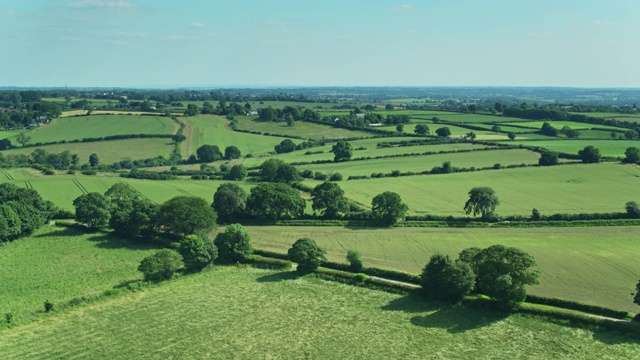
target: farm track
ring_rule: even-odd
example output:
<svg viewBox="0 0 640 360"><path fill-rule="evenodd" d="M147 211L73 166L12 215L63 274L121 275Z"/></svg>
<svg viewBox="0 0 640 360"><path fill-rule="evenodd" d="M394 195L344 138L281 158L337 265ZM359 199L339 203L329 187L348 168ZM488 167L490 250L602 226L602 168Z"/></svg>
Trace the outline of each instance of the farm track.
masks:
<svg viewBox="0 0 640 360"><path fill-rule="evenodd" d="M2 171L2 175L3 173L7 178L9 180L14 180L14 179L10 174L5 171Z"/></svg>
<svg viewBox="0 0 640 360"><path fill-rule="evenodd" d="M186 139L183 143L182 148L182 157L186 159L192 152L193 137L193 133L194 129L192 124L187 121L183 118L177 117L179 122L184 125L183 135L184 135Z"/></svg>
<svg viewBox="0 0 640 360"><path fill-rule="evenodd" d="M143 198L149 201L154 204L157 204L157 202L153 200L135 188L129 184L124 182L120 182L128 187L137 194Z"/></svg>
<svg viewBox="0 0 640 360"><path fill-rule="evenodd" d="M78 180L74 179L73 178L73 183L78 187L83 194L87 194L89 192L86 189Z"/></svg>
<svg viewBox="0 0 640 360"><path fill-rule="evenodd" d="M25 181L25 184L26 188L31 189L33 189L33 187L30 181Z"/></svg>

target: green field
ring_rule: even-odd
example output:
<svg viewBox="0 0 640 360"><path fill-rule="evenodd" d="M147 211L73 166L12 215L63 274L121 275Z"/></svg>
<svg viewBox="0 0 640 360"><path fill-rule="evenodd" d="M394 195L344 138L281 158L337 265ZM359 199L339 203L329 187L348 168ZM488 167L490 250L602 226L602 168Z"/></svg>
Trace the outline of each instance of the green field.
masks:
<svg viewBox="0 0 640 360"><path fill-rule="evenodd" d="M229 121L223 117L219 116L205 115L184 118L193 128L185 130L185 135L189 139L184 144L190 148L188 154L195 154L198 147L205 144L212 145L217 145L223 152L225 147L233 145L239 148L243 155L264 153L274 151L274 146L285 139L281 137L265 136L232 131L228 126ZM295 144L301 142L300 140L294 140Z"/></svg>
<svg viewBox="0 0 640 360"><path fill-rule="evenodd" d="M640 308L633 303L633 292L640 276L640 264L636 256L640 251L640 244L637 240L638 227L505 228L489 229L413 228L376 229L372 228L315 227L262 227L250 226L249 230L256 248L285 253L298 238L311 237L328 250L328 260L344 262L347 250L358 250L362 255L365 266L393 269L419 274L434 253L448 254L455 258L461 250L470 247L486 247L496 244L521 248L536 258L541 275L541 285L528 286L528 292L536 295L561 298L633 312L640 312Z"/></svg>
<svg viewBox="0 0 640 360"><path fill-rule="evenodd" d="M176 132L179 126L170 119L165 117L152 116L106 115L94 115L87 116L63 118L55 119L49 124L31 130L27 133L31 138L31 143L78 140L85 138L93 138L117 135L138 134L172 134Z"/></svg>
<svg viewBox="0 0 640 360"><path fill-rule="evenodd" d="M153 158L159 156L169 158L173 149L172 140L167 138L149 138L145 139L130 139L80 143L70 143L40 146L36 147L16 148L0 152L5 155L25 154L28 155L38 148L42 149L50 153L59 153L65 151L69 151L73 154L77 154L80 159L80 164L87 163L90 155L94 153L98 155L101 163L108 164L126 159L130 159L134 160L138 159Z"/></svg>
<svg viewBox="0 0 640 360"><path fill-rule="evenodd" d="M582 130L595 128L615 131L619 131L623 132L627 129L617 127L602 125L584 123L567 121L546 121L553 127L559 130L566 126L567 126L574 130ZM545 121L529 121L527 122L520 122L512 124L504 124L507 125L516 125L533 129L540 129Z"/></svg>
<svg viewBox="0 0 640 360"><path fill-rule="evenodd" d="M99 233L95 234L85 234L73 229L46 225L32 236L9 243L0 249L0 313L4 314L8 312L13 314L15 323L26 322L44 311L43 303L46 299L60 307L71 299L82 296L95 296L126 281L141 279L141 274L137 272L137 267L141 259L150 254L154 246L132 243L115 237Z"/></svg>
<svg viewBox="0 0 640 360"><path fill-rule="evenodd" d="M12 130L4 131L0 131L0 140L7 138L10 138L15 136L26 131L27 130L20 129L18 130Z"/></svg>
<svg viewBox="0 0 640 360"><path fill-rule="evenodd" d="M472 124L479 123L491 124L496 123L517 122L522 121L527 121L522 119L510 117L491 115L476 114L460 113L451 112L449 113L442 113L434 116L436 116L442 120L443 120L465 124L466 123ZM419 119L427 120L431 120L432 116L423 116L419 114L413 115Z"/></svg>
<svg viewBox="0 0 640 360"><path fill-rule="evenodd" d="M640 356L640 347L637 342L608 331L571 328L534 318L517 315L508 316L480 310L450 307L426 302L418 297L397 295L319 280L311 277L298 278L290 273L229 267L216 269L163 284L146 290L66 312L28 325L3 331L0 335L0 351L5 359L46 358L136 359L165 358L237 358L241 359L270 358L352 358L357 359L460 358L465 359L492 358L633 358Z"/></svg>
<svg viewBox="0 0 640 360"><path fill-rule="evenodd" d="M431 169L436 166L441 166L443 162L450 161L452 166L464 168L475 167L479 168L492 166L497 163L506 166L516 164L538 164L539 154L526 150L515 149L517 150L498 150L430 155L379 159L375 160L357 161L323 164L302 165L297 168L301 170L309 170L325 172L338 172L347 177L353 175L370 175L374 173L389 173L396 169L402 172L419 172ZM358 157L358 152L354 152L354 157ZM368 183L362 183L361 186L367 186Z"/></svg>
<svg viewBox="0 0 640 360"><path fill-rule="evenodd" d="M636 147L640 148L640 142L631 140L559 140L537 141L521 141L516 140L508 144L521 145L545 148L553 151L574 154L576 154L585 147L591 145L599 149L601 155L615 157L624 157L625 150L630 147Z"/></svg>
<svg viewBox="0 0 640 360"><path fill-rule="evenodd" d="M495 170L441 175L414 176L339 182L348 197L368 206L374 196L385 191L393 191L398 193L409 207L409 213L422 214L464 216L463 207L468 197L467 193L471 188L479 186L489 186L494 189L501 202L496 213L503 215L530 215L532 208L536 208L543 214L617 212L624 211L624 204L630 200L640 201L640 196L637 190L640 183L640 167L615 163L585 164ZM309 181L309 185L315 186L317 182Z"/></svg>
<svg viewBox="0 0 640 360"><path fill-rule="evenodd" d="M338 128L329 125L325 125L301 121L296 121L294 126L288 126L286 122L270 122L258 120L257 117L252 117L236 116L235 119L238 123L238 128L242 130L255 131L265 133L289 136L298 136L307 139L338 139L362 137L371 137L375 135L371 133L363 131Z"/></svg>

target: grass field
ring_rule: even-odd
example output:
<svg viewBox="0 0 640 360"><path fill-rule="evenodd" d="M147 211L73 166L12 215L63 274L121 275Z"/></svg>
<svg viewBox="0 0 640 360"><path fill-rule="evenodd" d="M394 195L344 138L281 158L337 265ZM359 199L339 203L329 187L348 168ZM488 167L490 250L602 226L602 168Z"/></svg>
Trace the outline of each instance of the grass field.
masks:
<svg viewBox="0 0 640 360"><path fill-rule="evenodd" d="M600 163L587 165L582 164L545 167L494 170L466 173L456 173L444 175L415 176L339 182L348 197L369 206L374 196L385 191L393 191L398 193L409 207L409 213L464 216L463 206L468 198L467 192L472 188L479 186L489 186L494 189L501 202L496 213L503 215L530 215L532 208L537 208L542 214L571 213L624 212L624 204L630 200L640 201L640 196L637 190L640 183L640 167L632 165L623 165L615 163ZM318 182L308 181L309 185L314 186Z"/></svg>
<svg viewBox="0 0 640 360"><path fill-rule="evenodd" d="M634 312L640 312L640 308L633 303L633 292L640 276L640 264L637 260L640 244L637 240L638 227L543 228L462 229L440 228L397 228L389 229L326 227L260 227L250 226L249 230L256 248L285 253L298 238L311 237L328 250L328 260L344 262L347 250L358 250L362 255L365 266L393 269L419 274L434 253L448 254L455 258L461 250L470 247L486 247L496 244L521 248L535 257L539 265L537 269L541 271L541 285L528 286L528 292L537 295L567 299Z"/></svg>
<svg viewBox="0 0 640 360"><path fill-rule="evenodd" d="M0 140L13 137L21 133L26 131L27 130L20 129L18 130L12 130L4 131L0 131Z"/></svg>
<svg viewBox="0 0 640 360"><path fill-rule="evenodd" d="M269 122L257 120L256 116L252 117L236 116L235 118L238 123L238 128L242 130L255 131L265 133L292 136L299 136L308 139L337 139L361 137L371 137L375 134L363 131L338 128L328 125L324 125L301 121L296 121L294 126L288 126L286 122Z"/></svg>
<svg viewBox="0 0 640 360"><path fill-rule="evenodd" d="M516 145L521 145L545 148L553 151L574 154L576 154L585 147L591 145L599 149L601 155L605 156L620 157L624 157L625 150L630 147L636 147L640 148L640 142L631 140L570 140L524 141L520 142L517 140L508 143Z"/></svg>
<svg viewBox="0 0 640 360"><path fill-rule="evenodd" d="M553 127L560 130L565 126L569 126L572 130L580 130L596 128L601 129L611 130L618 131L626 131L626 129L617 127L601 125L584 123L567 121L546 121ZM545 121L529 121L527 122L520 122L512 124L504 124L507 125L516 125L533 129L540 129Z"/></svg>
<svg viewBox="0 0 640 360"><path fill-rule="evenodd" d="M500 116L477 114L458 113L452 112L447 113L442 113L438 115L433 115L438 117L443 120L465 124L466 123L470 124L481 123L489 124L498 123L514 122L523 121L527 121L517 118ZM420 114L415 114L414 116L419 119L427 120L431 120L432 116L424 116Z"/></svg>
<svg viewBox="0 0 640 360"><path fill-rule="evenodd" d="M325 172L338 172L347 177L351 175L369 175L372 173L389 173L396 169L402 172L419 172L431 169L436 166L441 166L443 162L450 161L453 167L488 167L498 163L504 166L515 164L537 164L539 158L539 154L526 150L515 149L517 150L503 150L481 151L420 156L415 156L359 161L322 164L302 165L298 167L301 170L309 170ZM358 152L354 152L354 157L359 156ZM366 186L366 183L362 183L361 186Z"/></svg>
<svg viewBox="0 0 640 360"><path fill-rule="evenodd" d="M0 251L0 314L13 313L15 323L26 322L44 311L43 303L46 299L59 307L73 298L83 296L95 296L126 281L141 279L141 274L137 272L137 267L142 258L150 254L152 246L140 244L132 244L118 238L103 234L84 234L75 229L51 226L45 226L31 236L6 244Z"/></svg>
<svg viewBox="0 0 640 360"><path fill-rule="evenodd" d="M147 139L129 139L81 143L72 143L49 145L35 147L17 148L1 151L5 155L25 154L29 155L35 150L39 148L51 153L59 153L67 150L79 156L81 164L87 163L90 155L94 153L98 155L101 163L108 164L127 159L133 159L131 160L150 158L161 156L169 159L173 147L171 139L165 138L149 138Z"/></svg>
<svg viewBox="0 0 640 360"><path fill-rule="evenodd" d="M99 115L152 115L157 116L160 115L156 112L151 112L118 110L92 110L92 116ZM72 110L68 111L63 111L60 117L62 118L69 117L73 117L79 115L85 115L87 111L85 110Z"/></svg>
<svg viewBox="0 0 640 360"><path fill-rule="evenodd" d="M27 133L31 138L31 143L60 141L65 140L74 140L94 137L102 137L116 135L139 134L174 134L177 130L178 126L169 119L164 117L150 116L106 115L91 115L93 116L81 117L61 118L53 120L50 124L35 128Z"/></svg>
<svg viewBox="0 0 640 360"><path fill-rule="evenodd" d="M234 145L241 150L243 156L249 154L256 154L274 151L274 146L285 139L281 137L264 136L252 134L236 132L232 130L228 127L228 120L220 116L203 115L184 118L192 127L185 130L185 136L187 136L187 141L182 143L190 147L188 154L195 154L198 147L205 144L212 145L217 145L223 152L226 146ZM292 140L296 143L302 142L299 140Z"/></svg>
<svg viewBox="0 0 640 360"><path fill-rule="evenodd" d="M415 296L402 296L304 277L300 278L287 273L229 267L216 269L174 281L140 292L94 304L0 333L0 351L5 359L46 358L138 359L159 358L355 358L360 359L423 358L632 358L640 356L640 346L637 341L610 332L576 329L533 318L516 315L509 316L478 310L449 307L427 302Z"/></svg>

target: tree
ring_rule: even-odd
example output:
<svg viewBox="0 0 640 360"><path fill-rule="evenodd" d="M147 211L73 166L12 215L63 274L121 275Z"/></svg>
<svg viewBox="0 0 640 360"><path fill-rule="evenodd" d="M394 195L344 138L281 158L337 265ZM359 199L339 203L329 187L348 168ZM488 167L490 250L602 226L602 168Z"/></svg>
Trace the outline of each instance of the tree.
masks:
<svg viewBox="0 0 640 360"><path fill-rule="evenodd" d="M421 283L424 291L430 296L438 300L456 303L462 300L464 296L471 292L475 288L476 277L470 265L462 261L458 261L454 262L448 255L434 254L423 270L421 277Z"/></svg>
<svg viewBox="0 0 640 360"><path fill-rule="evenodd" d="M329 218L336 218L339 212L345 212L349 209L349 205L343 191L338 184L331 182L325 182L318 185L311 191L312 200L313 202L312 207L314 211L319 211L324 212L324 215Z"/></svg>
<svg viewBox="0 0 640 360"><path fill-rule="evenodd" d="M479 252L474 258L477 270L478 286L482 293L495 299L505 307L511 309L517 307L519 303L525 300L526 296L525 285L539 284L539 272L528 268L537 265L535 259L527 253L519 249L512 247L507 247L500 245L494 245Z"/></svg>
<svg viewBox="0 0 640 360"><path fill-rule="evenodd" d="M16 136L16 141L21 144L22 148L23 147L32 140L31 139L31 138L24 133L21 133Z"/></svg>
<svg viewBox="0 0 640 360"><path fill-rule="evenodd" d="M495 194L494 190L488 187L474 187L469 192L469 198L464 206L465 213L467 214L473 213L474 218L477 214L481 214L482 219L486 220L494 213L496 208L499 204L499 199Z"/></svg>
<svg viewBox="0 0 640 360"><path fill-rule="evenodd" d="M225 183L219 186L214 195L212 207L213 207L223 221L230 222L235 218L244 212L246 205L247 194L242 188L235 184L231 183Z"/></svg>
<svg viewBox="0 0 640 360"><path fill-rule="evenodd" d="M226 175L225 178L229 180L233 180L240 181L244 179L248 174L248 173L245 167L241 164L235 164L229 171Z"/></svg>
<svg viewBox="0 0 640 360"><path fill-rule="evenodd" d="M541 155L539 159L538 164L541 166L548 166L557 165L559 161L558 158L558 153L547 150L544 150Z"/></svg>
<svg viewBox="0 0 640 360"><path fill-rule="evenodd" d="M625 209L629 217L634 218L640 218L640 204L637 204L639 203L634 201L630 201L625 204Z"/></svg>
<svg viewBox="0 0 640 360"><path fill-rule="evenodd" d="M507 135L510 140L515 140L516 138L516 134L513 132L509 132Z"/></svg>
<svg viewBox="0 0 640 360"><path fill-rule="evenodd" d="M260 176L262 181L271 182L281 182L288 183L301 180L301 176L295 167L279 159L274 159L272 158L267 160L260 165Z"/></svg>
<svg viewBox="0 0 640 360"><path fill-rule="evenodd" d="M625 159L622 161L629 163L640 163L640 149L636 147L630 147L625 150Z"/></svg>
<svg viewBox="0 0 640 360"><path fill-rule="evenodd" d="M221 151L217 145L202 145L196 150L197 158L198 156L198 161L207 163L219 160L223 158Z"/></svg>
<svg viewBox="0 0 640 360"><path fill-rule="evenodd" d="M599 149L598 149L591 145L590 145L588 146L587 146L583 149L578 151L578 154L581 159L582 163L596 163L600 162L601 155Z"/></svg>
<svg viewBox="0 0 640 360"><path fill-rule="evenodd" d="M629 130L627 130L624 135L626 139L630 140L634 140L639 138L640 135L639 135L638 131L631 129Z"/></svg>
<svg viewBox="0 0 640 360"><path fill-rule="evenodd" d="M536 221L540 221L542 217L538 209L534 208L532 210L531 216L531 220Z"/></svg>
<svg viewBox="0 0 640 360"><path fill-rule="evenodd" d="M89 156L89 163L91 167L94 167L98 165L99 163L99 159L97 155L97 154L94 153Z"/></svg>
<svg viewBox="0 0 640 360"><path fill-rule="evenodd" d="M12 147L12 144L10 140L8 139L1 139L0 142L0 150L4 150L8 149Z"/></svg>
<svg viewBox="0 0 640 360"><path fill-rule="evenodd" d="M468 133L465 136L467 139L472 140L472 141L476 139L477 135L472 131Z"/></svg>
<svg viewBox="0 0 640 360"><path fill-rule="evenodd" d="M403 132L404 128L404 125L402 124L398 124L396 127L396 131L399 132Z"/></svg>
<svg viewBox="0 0 640 360"><path fill-rule="evenodd" d="M406 204L402 203L400 195L394 192L387 191L377 195L372 200L372 217L382 224L389 226L396 224L398 220L403 218L408 208Z"/></svg>
<svg viewBox="0 0 640 360"><path fill-rule="evenodd" d="M236 146L230 145L232 146L227 146L225 149L224 158L228 160L235 159L237 159L241 157L241 151Z"/></svg>
<svg viewBox="0 0 640 360"><path fill-rule="evenodd" d="M200 111L199 110L198 106L194 104L188 104L186 110L184 111L184 115L187 116L194 116L198 115Z"/></svg>
<svg viewBox="0 0 640 360"><path fill-rule="evenodd" d="M496 102L494 106L494 109L498 112L503 112L504 108L503 104L499 102Z"/></svg>
<svg viewBox="0 0 640 360"><path fill-rule="evenodd" d="M293 262L298 263L297 272L304 274L310 273L317 269L320 264L326 259L325 255L326 251L318 246L314 240L309 238L299 238L288 251L288 258Z"/></svg>
<svg viewBox="0 0 640 360"><path fill-rule="evenodd" d="M73 204L75 208L76 216L76 220L81 223L87 224L91 228L97 228L108 224L110 216L110 200L105 196L96 192L91 192L80 196L73 201Z"/></svg>
<svg viewBox="0 0 640 360"><path fill-rule="evenodd" d="M497 134L497 133L501 131L501 127L499 126L500 125L494 124L491 129L493 132Z"/></svg>
<svg viewBox="0 0 640 360"><path fill-rule="evenodd" d="M231 224L225 228L225 231L217 235L214 241L214 245L218 248L219 260L221 263L228 264L233 264L237 262L243 262L252 252L251 239L249 234L243 226L239 224Z"/></svg>
<svg viewBox="0 0 640 360"><path fill-rule="evenodd" d="M386 110L394 110L394 106L391 104L386 104L385 109Z"/></svg>
<svg viewBox="0 0 640 360"><path fill-rule="evenodd" d="M290 139L285 139L274 147L275 152L279 154L292 152L295 150L296 146L294 142Z"/></svg>
<svg viewBox="0 0 640 360"><path fill-rule="evenodd" d="M10 241L17 238L21 235L21 221L17 213L13 209L12 207L6 204L0 204L0 242L5 242Z"/></svg>
<svg viewBox="0 0 640 360"><path fill-rule="evenodd" d="M218 258L218 252L217 248L212 241L203 238L197 235L187 235L180 243L178 250L183 259L185 270L192 272L200 271L213 263Z"/></svg>
<svg viewBox="0 0 640 360"><path fill-rule="evenodd" d="M439 128L436 130L436 134L441 137L447 137L451 136L451 132L449 128L447 127L441 127L443 128Z"/></svg>
<svg viewBox="0 0 640 360"><path fill-rule="evenodd" d="M178 196L169 200L161 205L158 214L158 223L166 228L168 232L183 236L194 234L206 233L210 231L215 227L217 216L216 212L209 206L205 200L197 197L182 196Z"/></svg>
<svg viewBox="0 0 640 360"><path fill-rule="evenodd" d="M184 266L181 255L174 250L166 249L158 251L152 255L144 258L137 269L144 274L145 281L159 281L171 279L177 271Z"/></svg>
<svg viewBox="0 0 640 360"><path fill-rule="evenodd" d="M349 160L352 156L353 149L350 143L345 141L340 140L336 144L332 146L332 153L334 153L334 162L338 162L345 161Z"/></svg>
<svg viewBox="0 0 640 360"><path fill-rule="evenodd" d="M419 135L426 135L430 133L430 130L428 126L424 124L417 124L414 129L414 132Z"/></svg>
<svg viewBox="0 0 640 360"><path fill-rule="evenodd" d="M544 122L541 128L541 132L543 135L555 137L558 133L557 129L556 129L547 122Z"/></svg>
<svg viewBox="0 0 640 360"><path fill-rule="evenodd" d="M349 267L349 271L354 272L359 272L362 270L363 266L363 262L360 253L356 251L352 250L347 250L346 260L350 263Z"/></svg>
<svg viewBox="0 0 640 360"><path fill-rule="evenodd" d="M286 184L280 183L262 183L252 188L249 196L247 200L247 209L252 215L262 219L293 219L302 216L306 205L304 199L301 198L299 192Z"/></svg>
<svg viewBox="0 0 640 360"><path fill-rule="evenodd" d="M105 192L105 196L109 199L111 204L110 211L109 226L114 229L114 232L120 236L128 238L136 238L143 234L149 235L154 227L154 223L158 210L158 206L152 203L147 199L143 197L129 186L123 183L117 183L112 186Z"/></svg>

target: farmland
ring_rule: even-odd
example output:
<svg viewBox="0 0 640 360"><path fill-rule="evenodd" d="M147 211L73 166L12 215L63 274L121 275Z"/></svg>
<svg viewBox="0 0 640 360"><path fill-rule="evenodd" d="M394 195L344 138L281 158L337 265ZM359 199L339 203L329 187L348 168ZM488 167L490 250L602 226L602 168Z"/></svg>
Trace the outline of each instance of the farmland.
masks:
<svg viewBox="0 0 640 360"><path fill-rule="evenodd" d="M617 127L602 125L591 124L583 123L568 121L547 121L550 125L559 130L566 126L567 126L574 130L579 130L590 129L595 128L608 130L619 131L623 132L625 129ZM507 123L504 125L515 125L535 129L540 129L545 121L527 121L529 122Z"/></svg>
<svg viewBox="0 0 640 360"><path fill-rule="evenodd" d="M396 228L392 229L325 227L262 227L250 226L249 230L256 248L285 253L297 238L312 237L328 251L328 258L332 261L345 262L346 250L355 250L361 252L365 266L394 269L419 274L434 253L448 254L455 258L461 250L471 247L486 247L496 244L521 248L536 257L542 276L540 285L528 286L528 292L543 296L564 298L633 312L637 312L637 305L633 305L631 293L640 273L640 265L636 258L640 245L636 240L639 227L549 228L448 229L436 228Z"/></svg>
<svg viewBox="0 0 640 360"><path fill-rule="evenodd" d="M615 157L624 157L625 150L630 147L640 147L640 143L638 141L628 140L568 140L564 141L552 140L519 141L517 140L508 143L515 145L519 145L520 144L528 146L545 148L554 151L572 154L576 154L585 147L591 145L599 149L601 155Z"/></svg>
<svg viewBox="0 0 640 360"><path fill-rule="evenodd" d="M337 139L361 137L371 137L372 134L364 131L343 129L324 125L301 121L295 122L295 126L288 126L286 122L267 122L258 120L256 117L249 117L239 116L234 118L237 121L239 129L243 130L288 136L295 136L307 139Z"/></svg>
<svg viewBox="0 0 640 360"><path fill-rule="evenodd" d="M19 130L14 130L4 131L0 131L0 140L13 137L21 133L25 132L25 130L21 129Z"/></svg>
<svg viewBox="0 0 640 360"><path fill-rule="evenodd" d="M254 358L258 357L327 358L337 356L348 358L425 358L426 353L435 358L450 357L476 359L480 353L487 357L554 357L558 356L632 358L640 355L637 343L610 332L586 330L567 327L542 320L518 315L509 316L477 310L442 306L411 296L397 295L318 280L311 277L298 278L288 273L230 267L216 269L156 286L144 291L126 295L59 314L3 333L0 342L0 350L6 359L43 357L68 358L73 357L116 358Z"/></svg>

